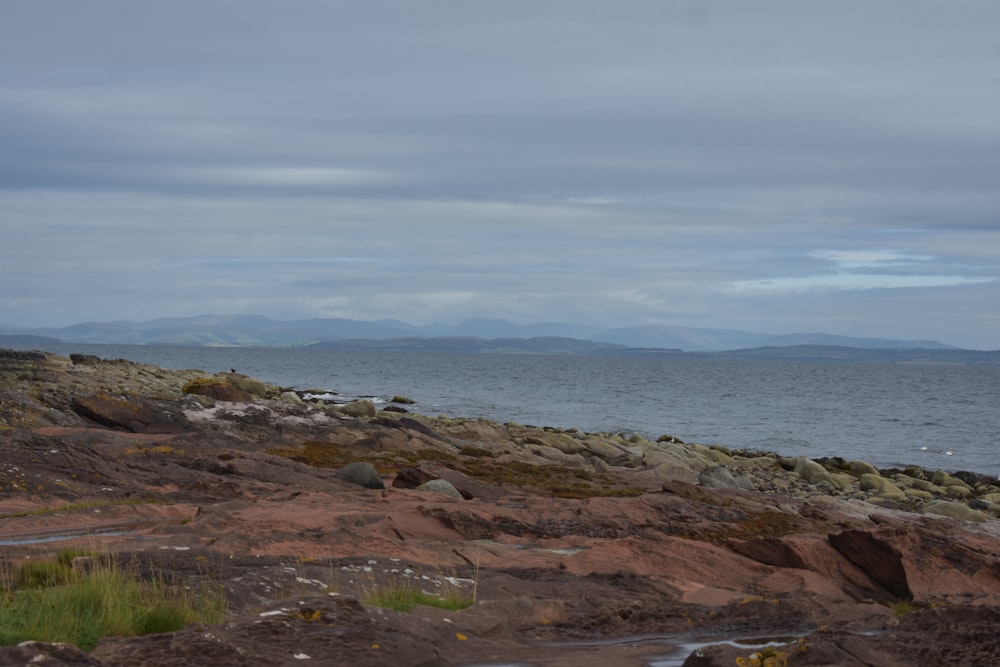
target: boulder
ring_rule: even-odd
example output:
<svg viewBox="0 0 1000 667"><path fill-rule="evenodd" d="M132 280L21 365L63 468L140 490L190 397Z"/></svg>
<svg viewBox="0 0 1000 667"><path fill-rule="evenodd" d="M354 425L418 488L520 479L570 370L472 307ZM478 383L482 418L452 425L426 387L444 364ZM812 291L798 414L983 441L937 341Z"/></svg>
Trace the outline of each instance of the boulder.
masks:
<svg viewBox="0 0 1000 667"><path fill-rule="evenodd" d="M392 482L394 488L416 489L421 485L434 479L443 479L447 481L466 499L478 498L488 501L494 501L506 495L506 491L499 487L473 478L450 468L425 462L413 467L400 470Z"/></svg>
<svg viewBox="0 0 1000 667"><path fill-rule="evenodd" d="M642 453L642 462L651 472L653 477L660 482L683 481L692 484L696 482L700 471L712 464L686 446L666 443L656 443L644 449Z"/></svg>
<svg viewBox="0 0 1000 667"><path fill-rule="evenodd" d="M649 467L656 467L666 464L698 471L714 463L687 445L663 443L655 443L645 448L642 452L643 463Z"/></svg>
<svg viewBox="0 0 1000 667"><path fill-rule="evenodd" d="M612 443L607 440L595 437L588 437L581 442L584 449L594 455L610 463L611 462L626 454L624 449Z"/></svg>
<svg viewBox="0 0 1000 667"><path fill-rule="evenodd" d="M304 402L297 392L291 391L284 391L279 396L279 400L289 403L296 404L303 404Z"/></svg>
<svg viewBox="0 0 1000 667"><path fill-rule="evenodd" d="M957 477L951 475L944 471L937 471L932 477L931 482L945 489L945 493L948 493L948 487L956 487L964 489L971 493L971 487L965 482Z"/></svg>
<svg viewBox="0 0 1000 667"><path fill-rule="evenodd" d="M371 400L364 399L362 400L354 401L346 404L334 406L334 411L345 416L360 418L372 418L376 417L377 411L375 405Z"/></svg>
<svg viewBox="0 0 1000 667"><path fill-rule="evenodd" d="M922 509L923 513L936 515L968 521L981 522L986 521L990 519L990 515L982 511L973 509L963 502L943 500L936 500L927 503Z"/></svg>
<svg viewBox="0 0 1000 667"><path fill-rule="evenodd" d="M860 476L860 487L862 491L866 491L883 499L900 502L906 500L906 494L890 480L882 477L877 474L873 474L865 473Z"/></svg>
<svg viewBox="0 0 1000 667"><path fill-rule="evenodd" d="M440 439L442 435L420 420L407 416L399 417L394 414L378 416L372 421L372 425L384 426L392 428L408 430L417 432L435 439ZM366 416L362 408L362 413L358 416Z"/></svg>
<svg viewBox="0 0 1000 667"><path fill-rule="evenodd" d="M588 460L583 454L568 454L557 448L538 444L526 448L525 451L519 452L519 460L528 463L534 463L537 465L556 465L571 468L584 468L588 467ZM538 458L537 462L534 457Z"/></svg>
<svg viewBox="0 0 1000 667"><path fill-rule="evenodd" d="M755 486L750 480L743 476L734 476L730 470L723 466L712 466L702 470L699 474L698 481L700 485L712 488L727 488L749 490L756 490Z"/></svg>
<svg viewBox="0 0 1000 667"><path fill-rule="evenodd" d="M796 461L794 471L803 480L815 485L823 482L832 483L830 476L830 472L820 464L812 460L805 457L799 457Z"/></svg>
<svg viewBox="0 0 1000 667"><path fill-rule="evenodd" d="M944 492L947 497L958 499L965 499L970 497L973 495L973 491L968 486L962 485L950 485L944 487Z"/></svg>
<svg viewBox="0 0 1000 667"><path fill-rule="evenodd" d="M421 464L421 465L408 468L398 471L391 484L393 488L411 489L415 489L425 483L438 478L436 469L428 464Z"/></svg>
<svg viewBox="0 0 1000 667"><path fill-rule="evenodd" d="M421 491L439 493L461 499L464 498L462 494L454 485L447 481L442 479L435 479L426 482L418 486L417 490Z"/></svg>
<svg viewBox="0 0 1000 667"><path fill-rule="evenodd" d="M687 446L691 451L695 452L707 462L725 466L732 465L737 461L730 455L720 449L697 444Z"/></svg>
<svg viewBox="0 0 1000 667"><path fill-rule="evenodd" d="M830 481L834 488L840 491L850 491L858 481L857 478L852 475L845 473L830 473Z"/></svg>
<svg viewBox="0 0 1000 667"><path fill-rule="evenodd" d="M935 499L935 496L930 492L915 488L907 488L903 490L907 498L922 501L929 501Z"/></svg>
<svg viewBox="0 0 1000 667"><path fill-rule="evenodd" d="M253 400L253 395L235 385L226 376L217 376L215 377L201 377L190 380L182 387L182 393L206 396L220 401L237 402L249 402Z"/></svg>
<svg viewBox="0 0 1000 667"><path fill-rule="evenodd" d="M879 471L872 465L864 461L857 460L849 462L849 471L852 476L859 478L864 474L879 475Z"/></svg>
<svg viewBox="0 0 1000 667"><path fill-rule="evenodd" d="M385 488L382 479L372 464L365 462L352 462L338 469L335 475L337 479L368 488L380 490Z"/></svg>
<svg viewBox="0 0 1000 667"><path fill-rule="evenodd" d="M183 425L172 421L155 410L145 401L132 401L117 397L102 391L86 396L73 397L72 409L81 416L108 427L139 433L179 433L187 431Z"/></svg>
<svg viewBox="0 0 1000 667"><path fill-rule="evenodd" d="M543 445L555 448L566 454L575 454L587 451L587 447L579 440L565 433L555 432L539 432L539 433L525 437L525 443Z"/></svg>
<svg viewBox="0 0 1000 667"><path fill-rule="evenodd" d="M244 391L253 396L260 398L265 398L269 394L267 385L259 380L240 373L233 372L226 374L222 374L216 377L222 377L229 381L232 385Z"/></svg>

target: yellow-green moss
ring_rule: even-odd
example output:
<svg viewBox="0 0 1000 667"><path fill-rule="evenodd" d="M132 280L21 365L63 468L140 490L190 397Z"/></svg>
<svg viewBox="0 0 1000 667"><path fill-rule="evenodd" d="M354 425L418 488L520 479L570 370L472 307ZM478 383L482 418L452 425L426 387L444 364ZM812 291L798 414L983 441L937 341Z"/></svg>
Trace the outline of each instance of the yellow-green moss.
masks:
<svg viewBox="0 0 1000 667"><path fill-rule="evenodd" d="M757 538L774 539L803 532L803 530L792 517L784 513L773 511L764 511L749 515L745 518L731 522L724 527L714 530L707 530L688 536L694 539L715 543L720 543L731 539L744 540Z"/></svg>

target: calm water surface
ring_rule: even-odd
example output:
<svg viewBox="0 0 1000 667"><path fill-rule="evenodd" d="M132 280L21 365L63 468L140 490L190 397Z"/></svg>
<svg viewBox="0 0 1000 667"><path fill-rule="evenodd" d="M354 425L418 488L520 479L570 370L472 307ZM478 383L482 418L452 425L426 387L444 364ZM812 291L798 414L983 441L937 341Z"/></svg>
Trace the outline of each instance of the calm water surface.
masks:
<svg viewBox="0 0 1000 667"><path fill-rule="evenodd" d="M58 344L47 349L62 354L80 352L144 362L175 369L197 368L210 372L236 370L272 383L303 389L335 390L346 397L371 396L384 399L400 393L417 401L417 412L611 432L636 432L653 437L669 432L685 441L775 451L784 455L831 456L867 460L880 467L914 464L950 470L962 469L1000 476L1000 367L615 358L247 348L203 348Z"/></svg>

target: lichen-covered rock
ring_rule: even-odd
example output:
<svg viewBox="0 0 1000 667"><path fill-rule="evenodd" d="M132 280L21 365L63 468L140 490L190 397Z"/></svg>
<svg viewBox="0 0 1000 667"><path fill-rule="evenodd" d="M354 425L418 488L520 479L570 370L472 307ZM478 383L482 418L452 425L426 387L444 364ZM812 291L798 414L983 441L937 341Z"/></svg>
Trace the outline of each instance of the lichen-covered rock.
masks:
<svg viewBox="0 0 1000 667"><path fill-rule="evenodd" d="M869 492L883 499L900 502L906 500L906 494L890 480L875 474L864 473L860 477L860 490Z"/></svg>
<svg viewBox="0 0 1000 667"><path fill-rule="evenodd" d="M932 500L936 497L930 492L915 488L905 488L903 491L907 499L922 501L928 501Z"/></svg>
<svg viewBox="0 0 1000 667"><path fill-rule="evenodd" d="M866 474L875 475L879 475L879 471L874 466L867 462L858 460L849 462L849 468L850 474L857 478L861 478L861 476Z"/></svg>
<svg viewBox="0 0 1000 667"><path fill-rule="evenodd" d="M822 482L831 483L830 472L820 464L812 460L805 457L799 457L796 461L794 471L802 479L812 484L818 484Z"/></svg>
<svg viewBox="0 0 1000 667"><path fill-rule="evenodd" d="M691 451L696 453L708 463L713 463L718 465L727 466L735 464L736 460L730 455L718 448L698 444L686 445Z"/></svg>
<svg viewBox="0 0 1000 667"><path fill-rule="evenodd" d="M834 488L840 491L850 491L858 481L853 475L845 473L830 473L830 482Z"/></svg>
<svg viewBox="0 0 1000 667"><path fill-rule="evenodd" d="M240 373L231 372L222 376L234 386L253 396L260 398L268 397L272 393L264 382Z"/></svg>
<svg viewBox="0 0 1000 667"><path fill-rule="evenodd" d="M606 439L597 437L589 437L581 441L583 448L590 453L608 462L614 461L626 453L624 449Z"/></svg>
<svg viewBox="0 0 1000 667"><path fill-rule="evenodd" d="M584 443L568 434L560 432L549 432L541 431L525 438L525 442L543 445L557 449L566 454L577 454L588 450ZM621 453L616 450L611 453Z"/></svg>
<svg viewBox="0 0 1000 667"><path fill-rule="evenodd" d="M335 475L337 479L365 487L371 489L381 490L385 488L384 484L379 474L372 464L367 462L352 462L338 469Z"/></svg>
<svg viewBox="0 0 1000 667"><path fill-rule="evenodd" d="M702 470L699 474L698 479L700 485L711 488L725 488L749 490L757 490L751 481L742 476L734 476L730 470L723 466L712 466Z"/></svg>
<svg viewBox="0 0 1000 667"><path fill-rule="evenodd" d="M358 418L375 418L377 414L377 410L375 405L371 400L363 399L362 400L354 401L346 404L334 406L333 410L338 413L346 416Z"/></svg>
<svg viewBox="0 0 1000 667"><path fill-rule="evenodd" d="M963 502L944 500L935 500L925 504L922 510L924 514L930 514L958 519L967 521L980 522L986 521L990 519L990 515L985 512L973 509Z"/></svg>
<svg viewBox="0 0 1000 667"><path fill-rule="evenodd" d="M454 485L447 481L442 479L432 479L418 486L416 490L428 492L438 493L461 499L464 497L462 495Z"/></svg>
<svg viewBox="0 0 1000 667"><path fill-rule="evenodd" d="M949 487L959 487L971 491L971 487L966 482L959 478L951 475L944 471L938 471L931 477L931 482L946 489Z"/></svg>
<svg viewBox="0 0 1000 667"><path fill-rule="evenodd" d="M253 400L253 395L237 386L227 377L222 376L204 377L192 379L183 386L181 393L207 396L216 400L231 402L249 402Z"/></svg>
<svg viewBox="0 0 1000 667"><path fill-rule="evenodd" d="M289 403L296 404L303 404L304 402L297 392L291 391L285 391L280 394L278 398L282 401Z"/></svg>

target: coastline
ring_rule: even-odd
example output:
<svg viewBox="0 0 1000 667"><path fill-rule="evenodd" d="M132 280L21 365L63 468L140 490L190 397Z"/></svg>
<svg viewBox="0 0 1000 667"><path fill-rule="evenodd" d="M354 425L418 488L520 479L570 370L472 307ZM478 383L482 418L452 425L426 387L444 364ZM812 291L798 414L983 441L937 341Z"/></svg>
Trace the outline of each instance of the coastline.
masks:
<svg viewBox="0 0 1000 667"><path fill-rule="evenodd" d="M973 661L1000 648L991 624L1000 611L1000 490L987 478L919 469L879 470L862 461L818 460L643 437L421 414L401 396L381 410L368 400L336 405L236 373L173 371L123 360L0 351L2 388L0 537L18 538L5 547L4 568L84 545L142 563L181 582L222 581L229 597L230 620L211 631L231 657L248 651L262 664L298 664L297 653L369 665L572 664L583 667L609 664L647 666L692 635L708 640L686 658L693 665L733 664L739 650L722 640L780 633L790 641L774 644L791 666L815 659L864 655L870 665ZM124 656L146 651L148 666L204 661L207 649L193 628L162 637L107 638L87 657L99 665L129 664ZM450 580L475 591L475 604L461 611L384 612L366 603L366 589L407 581L438 591ZM347 635L331 643L333 627L348 628ZM959 638L946 635L956 622L965 628Z"/></svg>
<svg viewBox="0 0 1000 667"><path fill-rule="evenodd" d="M344 397L372 395L387 398L402 392L419 401L419 411L429 415L448 414L593 431L639 433L651 439L668 432L688 441L744 449L767 449L788 456L824 457L833 455L867 461L880 468L904 468L911 463L931 470L965 470L1000 475L996 455L1000 376L988 368L711 360L707 361L600 359L580 357L472 355L441 353L403 353L140 347L68 346L54 352L92 354L105 358L120 357L174 369L199 368L213 374L234 368L269 382L303 388L334 388Z"/></svg>

